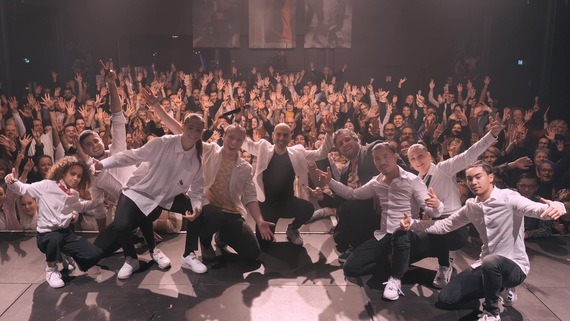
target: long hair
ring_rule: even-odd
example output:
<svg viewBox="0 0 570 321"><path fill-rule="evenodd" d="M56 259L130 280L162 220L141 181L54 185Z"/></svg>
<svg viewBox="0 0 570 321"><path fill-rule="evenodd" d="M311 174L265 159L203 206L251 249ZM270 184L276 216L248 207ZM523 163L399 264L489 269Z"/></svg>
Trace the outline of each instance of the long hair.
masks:
<svg viewBox="0 0 570 321"><path fill-rule="evenodd" d="M186 124L189 120L194 119L198 120L204 125L205 125L205 121L204 121L203 117L196 113L190 113L184 118L184 122L182 123ZM202 164L202 160L203 146L201 138L200 140L199 140L195 143L197 154L197 155L200 165Z"/></svg>
<svg viewBox="0 0 570 321"><path fill-rule="evenodd" d="M78 192L82 193L88 189L91 183L91 176L89 167L81 160L74 156L67 156L58 160L50 169L46 176L46 179L52 180L57 182L63 179L65 175L69 170L73 166L78 166L82 168L83 172L81 179L76 189Z"/></svg>

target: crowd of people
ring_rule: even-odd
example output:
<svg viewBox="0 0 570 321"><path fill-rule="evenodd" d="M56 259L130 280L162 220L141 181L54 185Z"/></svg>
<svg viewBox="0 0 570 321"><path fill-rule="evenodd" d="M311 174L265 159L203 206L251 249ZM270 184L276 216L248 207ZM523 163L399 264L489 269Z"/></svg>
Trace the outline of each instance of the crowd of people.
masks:
<svg viewBox="0 0 570 321"><path fill-rule="evenodd" d="M38 230L38 247L46 256L46 279L52 288L65 286L56 263L64 261L64 268L73 268L73 260L84 271L121 247L126 260L116 276L125 280L140 268L134 242L141 234L159 268L170 268L171 260L156 247L156 232L188 231L181 266L196 273L208 272L204 261L217 259L220 250L229 245L242 258L254 261L274 240L275 225L279 218L294 218L285 233L289 242L302 246L301 225L335 214L338 219L333 236L346 276L359 276L383 270L389 275L383 298L396 301L402 292L401 280L411 262L435 256L440 264L433 285L443 289L439 297L443 307L454 307L468 299L485 297L483 320L500 320L498 302L501 290L521 284L529 270L523 239L566 233L566 208L570 203L570 186L568 126L564 120L549 118L549 109L530 101L529 108L498 106L490 95L491 79L458 83L450 76L442 85L431 79L427 96L407 85L407 77L393 83L390 75L375 89L373 79L367 84L350 84L343 79L347 65L335 72L327 67L289 73L273 69L239 71L235 66L229 71L200 69L188 74L172 65L169 71L127 67L116 73L112 61L102 63L95 88L88 87L81 73L65 83L52 71L51 82L33 88L26 97L0 97L0 172L6 184L0 185L0 230ZM483 240L480 264L452 279L453 252L466 244L469 222ZM81 229L100 231L94 244L74 234ZM482 278L484 283L465 294L454 290ZM256 233L244 218L248 214L254 219ZM504 211L517 218L506 222ZM504 302L514 302L514 292Z"/></svg>

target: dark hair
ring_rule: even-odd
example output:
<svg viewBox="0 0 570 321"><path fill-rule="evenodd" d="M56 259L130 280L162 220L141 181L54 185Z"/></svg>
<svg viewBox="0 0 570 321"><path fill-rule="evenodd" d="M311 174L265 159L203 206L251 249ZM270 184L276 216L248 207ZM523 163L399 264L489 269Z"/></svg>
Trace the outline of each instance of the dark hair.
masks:
<svg viewBox="0 0 570 321"><path fill-rule="evenodd" d="M535 181L538 185L539 181L538 177L534 174L535 173L530 172L525 172L521 174L517 181L518 182L519 182L523 179L528 179L535 180Z"/></svg>
<svg viewBox="0 0 570 321"><path fill-rule="evenodd" d="M541 171L544 164L547 163L545 164L550 164L554 170L555 164L555 163L547 159L539 163L537 167L538 171Z"/></svg>
<svg viewBox="0 0 570 321"><path fill-rule="evenodd" d="M202 140L200 139L195 143L197 154L197 156L201 167L202 162L203 146ZM192 119L196 119L202 122L202 124L205 124L203 117L196 113L191 113L187 115L186 115L184 119L183 123L186 124L186 122Z"/></svg>
<svg viewBox="0 0 570 321"><path fill-rule="evenodd" d="M381 148L387 148L394 154L398 153L396 151L396 150L393 145L388 142L380 142L373 146L372 151L373 152Z"/></svg>
<svg viewBox="0 0 570 321"><path fill-rule="evenodd" d="M100 136L97 133L91 130L88 129L83 131L82 132L79 136L79 145L80 143L81 147L84 147L83 143L86 138L92 135L98 137L96 136Z"/></svg>
<svg viewBox="0 0 570 321"><path fill-rule="evenodd" d="M487 164L482 161L478 161L473 164L467 166L466 169L467 170L471 168L480 167L488 174L494 174L493 168Z"/></svg>
<svg viewBox="0 0 570 321"><path fill-rule="evenodd" d="M65 132L65 130L69 127L71 127L76 128L74 123L72 124L73 123L68 123L70 124L66 124L63 128L62 131Z"/></svg>
<svg viewBox="0 0 570 321"><path fill-rule="evenodd" d="M81 180L78 185L77 189L80 193L87 190L91 183L91 175L89 167L81 160L74 156L67 156L60 159L52 166L47 174L46 178L57 182L63 179L68 170L73 166L78 166L82 168L83 172Z"/></svg>

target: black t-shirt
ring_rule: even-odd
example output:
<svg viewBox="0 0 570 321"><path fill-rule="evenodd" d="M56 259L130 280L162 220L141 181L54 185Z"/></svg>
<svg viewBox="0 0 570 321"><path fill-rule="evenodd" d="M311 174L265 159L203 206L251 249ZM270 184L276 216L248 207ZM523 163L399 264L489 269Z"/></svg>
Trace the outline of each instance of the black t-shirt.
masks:
<svg viewBox="0 0 570 321"><path fill-rule="evenodd" d="M267 168L263 173L263 180L266 202L277 203L286 201L292 199L294 196L293 185L295 177L295 173L288 153L280 155L275 152Z"/></svg>

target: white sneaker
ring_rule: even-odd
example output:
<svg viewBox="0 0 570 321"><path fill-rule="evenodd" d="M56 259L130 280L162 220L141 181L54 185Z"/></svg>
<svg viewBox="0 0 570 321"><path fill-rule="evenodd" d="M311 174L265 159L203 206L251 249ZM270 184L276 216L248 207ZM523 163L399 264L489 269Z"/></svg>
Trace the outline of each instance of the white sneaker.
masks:
<svg viewBox="0 0 570 321"><path fill-rule="evenodd" d="M194 252L191 252L188 256L184 257L182 257L181 263L181 267L193 271L193 272L198 274L202 274L207 272L207 268L197 257Z"/></svg>
<svg viewBox="0 0 570 321"><path fill-rule="evenodd" d="M446 286L449 282L451 278L453 270L451 266L449 267L443 266L439 266L439 268L433 281L433 286L436 288L441 289Z"/></svg>
<svg viewBox="0 0 570 321"><path fill-rule="evenodd" d="M128 256L125 258L125 262L119 271L117 275L118 279L126 279L130 278L132 274L140 268L140 265L138 259L129 257Z"/></svg>
<svg viewBox="0 0 570 321"><path fill-rule="evenodd" d="M401 289L401 283L400 279L390 277L387 282L382 283L386 285L383 294L383 298L389 300L393 301L398 299L400 295L404 295L404 294Z"/></svg>
<svg viewBox="0 0 570 321"><path fill-rule="evenodd" d="M312 216L307 223L311 223L334 215L334 214L330 208L320 208L316 210L315 210Z"/></svg>
<svg viewBox="0 0 570 321"><path fill-rule="evenodd" d="M516 303L518 296L517 298L516 288L506 288L505 290L501 292L501 297L503 302L503 306L508 307L512 306Z"/></svg>
<svg viewBox="0 0 570 321"><path fill-rule="evenodd" d="M478 321L499 321L501 320L500 315L496 315L496 316L486 311L479 317Z"/></svg>
<svg viewBox="0 0 570 321"><path fill-rule="evenodd" d="M57 266L53 267L46 267L46 280L51 288L60 288L65 286L65 285L64 281L63 281L60 273L57 268Z"/></svg>
<svg viewBox="0 0 570 321"><path fill-rule="evenodd" d="M301 237L298 229L295 229L291 226L293 225L288 225L286 232L286 236L290 243L301 246L302 244L303 246L303 238Z"/></svg>
<svg viewBox="0 0 570 321"><path fill-rule="evenodd" d="M73 272L76 268L74 260L70 257L65 255L66 254L61 254L62 258L62 263L64 271L65 270L69 273Z"/></svg>
<svg viewBox="0 0 570 321"><path fill-rule="evenodd" d="M153 252L151 254L152 259L157 263L159 268L162 269L166 269L171 267L171 262L169 258L160 250L155 248Z"/></svg>

